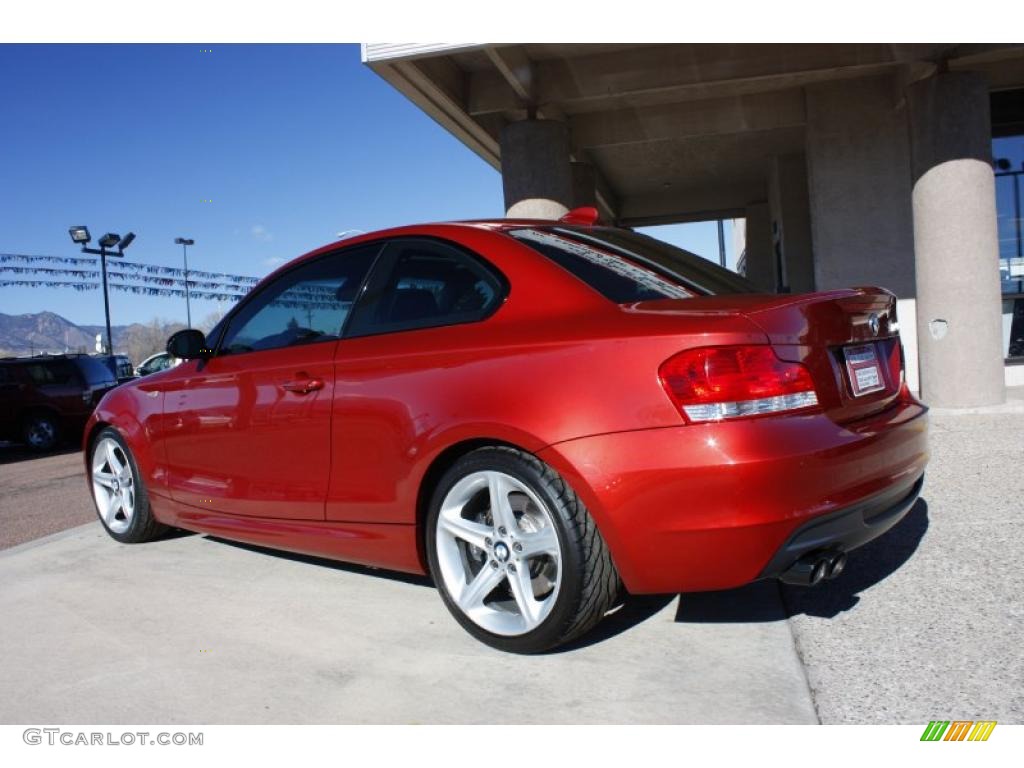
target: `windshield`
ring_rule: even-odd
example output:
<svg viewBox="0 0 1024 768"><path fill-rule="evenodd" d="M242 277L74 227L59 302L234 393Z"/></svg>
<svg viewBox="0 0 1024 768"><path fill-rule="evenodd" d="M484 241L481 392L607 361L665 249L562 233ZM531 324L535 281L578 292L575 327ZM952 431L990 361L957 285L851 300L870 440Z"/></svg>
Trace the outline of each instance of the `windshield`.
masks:
<svg viewBox="0 0 1024 768"><path fill-rule="evenodd" d="M685 298L701 295L756 293L757 289L744 278L699 256L651 237L628 230L609 227L577 228L557 225L548 227L533 227L509 230L508 234L546 256L616 303L630 303L654 299Z"/></svg>

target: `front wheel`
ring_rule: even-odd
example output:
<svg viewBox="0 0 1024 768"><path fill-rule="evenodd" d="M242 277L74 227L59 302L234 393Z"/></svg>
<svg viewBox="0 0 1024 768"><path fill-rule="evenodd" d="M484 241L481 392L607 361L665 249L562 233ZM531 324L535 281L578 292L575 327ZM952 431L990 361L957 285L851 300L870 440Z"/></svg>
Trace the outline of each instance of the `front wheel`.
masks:
<svg viewBox="0 0 1024 768"><path fill-rule="evenodd" d="M99 432L92 444L90 465L93 496L99 518L109 535L116 540L125 543L140 543L158 538L167 531L167 527L156 521L152 514L146 490L136 463L127 444L119 433L108 426Z"/></svg>
<svg viewBox="0 0 1024 768"><path fill-rule="evenodd" d="M621 585L601 533L580 499L554 470L530 454L507 447L487 447L466 454L444 475L433 496L427 522L427 554L433 578L448 609L466 630L485 643L501 650L523 653L542 652L576 638L594 626L614 604Z"/></svg>

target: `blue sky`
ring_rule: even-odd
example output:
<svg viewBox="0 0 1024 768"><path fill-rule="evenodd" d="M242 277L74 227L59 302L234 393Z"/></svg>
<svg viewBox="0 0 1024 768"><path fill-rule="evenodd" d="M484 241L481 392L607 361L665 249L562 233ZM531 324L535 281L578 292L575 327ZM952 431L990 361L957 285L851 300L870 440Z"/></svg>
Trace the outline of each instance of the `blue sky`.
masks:
<svg viewBox="0 0 1024 768"><path fill-rule="evenodd" d="M196 239L188 259L193 269L262 276L276 264L330 241L342 229L370 230L412 222L502 215L500 175L362 64L357 45L196 45L0 45L0 102L6 106L0 130L0 252L79 256L67 233L68 225L87 224L95 238L106 231L135 231L137 239L127 252L129 260L180 267L181 251L172 241L178 235ZM102 293L40 288L0 288L0 312L11 314L53 310L81 324L102 324ZM112 323L185 318L184 300L111 293ZM718 253L714 223L658 229L659 236L712 258ZM193 320L203 319L217 304L193 301Z"/></svg>

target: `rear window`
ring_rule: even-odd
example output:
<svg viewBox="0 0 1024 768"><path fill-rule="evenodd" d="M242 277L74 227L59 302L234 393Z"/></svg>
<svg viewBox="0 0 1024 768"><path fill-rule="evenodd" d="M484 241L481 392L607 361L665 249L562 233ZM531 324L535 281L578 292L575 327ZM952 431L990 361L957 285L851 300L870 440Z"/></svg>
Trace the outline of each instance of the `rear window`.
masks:
<svg viewBox="0 0 1024 768"><path fill-rule="evenodd" d="M649 300L687 298L700 295L754 293L758 290L744 278L696 255L645 235L622 229L603 227L580 229L565 227L511 229L508 234L530 246L567 270L615 303L630 303Z"/></svg>
<svg viewBox="0 0 1024 768"><path fill-rule="evenodd" d="M103 360L89 357L76 358L76 362L87 383L91 386L100 386L117 384L116 378L106 359Z"/></svg>

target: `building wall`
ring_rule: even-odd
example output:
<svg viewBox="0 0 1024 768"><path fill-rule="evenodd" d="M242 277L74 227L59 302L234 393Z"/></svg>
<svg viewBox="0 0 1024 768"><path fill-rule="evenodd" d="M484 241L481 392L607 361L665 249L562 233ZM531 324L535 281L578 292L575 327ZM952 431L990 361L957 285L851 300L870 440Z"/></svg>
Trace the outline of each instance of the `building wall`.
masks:
<svg viewBox="0 0 1024 768"><path fill-rule="evenodd" d="M915 296L914 253L909 144L906 109L897 84L888 76L812 86L807 89L807 158L816 287L822 289L869 284L882 285L904 300Z"/></svg>
<svg viewBox="0 0 1024 768"><path fill-rule="evenodd" d="M835 82L807 88L807 163L815 280L817 290L862 285L878 285L894 292L899 300L897 309L906 356L906 376L911 389L919 389L911 170L906 103L898 83L888 76Z"/></svg>

